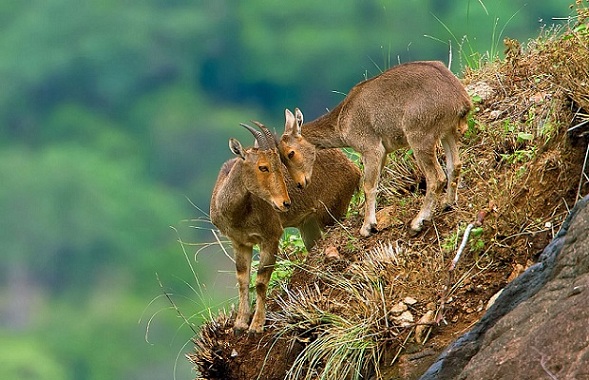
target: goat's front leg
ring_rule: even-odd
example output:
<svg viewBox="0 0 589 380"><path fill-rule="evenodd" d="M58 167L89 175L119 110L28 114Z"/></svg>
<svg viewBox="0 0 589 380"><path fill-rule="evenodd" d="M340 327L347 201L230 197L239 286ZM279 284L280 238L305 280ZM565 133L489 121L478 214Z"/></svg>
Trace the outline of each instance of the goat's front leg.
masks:
<svg viewBox="0 0 589 380"><path fill-rule="evenodd" d="M279 240L268 242L260 244L260 260L256 278L256 300L255 311L249 329L249 333L259 333L263 332L266 315L265 303L268 286L274 267L276 260L276 256L278 249Z"/></svg>
<svg viewBox="0 0 589 380"><path fill-rule="evenodd" d="M243 245L236 242L232 241L234 252L236 268L236 273L239 289L239 303L237 316L234 325L234 330L238 333L246 330L249 324L250 310L250 302L249 293L250 275L252 255L252 246Z"/></svg>
<svg viewBox="0 0 589 380"><path fill-rule="evenodd" d="M376 219L376 198L379 179L382 168L386 160L386 153L385 149L382 145L369 152L363 152L362 158L364 166L364 181L365 203L365 208L364 223L360 230L360 236L367 237L376 231L377 220Z"/></svg>

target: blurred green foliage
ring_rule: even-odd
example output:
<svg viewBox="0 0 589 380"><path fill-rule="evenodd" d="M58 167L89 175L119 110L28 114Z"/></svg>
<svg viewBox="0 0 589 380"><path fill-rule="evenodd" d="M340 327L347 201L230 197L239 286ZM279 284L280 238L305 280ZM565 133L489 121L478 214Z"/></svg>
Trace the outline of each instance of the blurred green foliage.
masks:
<svg viewBox="0 0 589 380"><path fill-rule="evenodd" d="M554 16L568 16L568 0L546 2L457 0L410 0L326 1L148 0L136 1L5 0L0 5L0 136L0 379L172 379L178 354L176 378L191 378L190 367L181 353L192 334L163 296L156 277L157 272L186 316L216 312L217 298L235 297L232 272L216 278L218 266L232 267L218 246L196 254L198 247L188 247L185 256L170 225L178 228L181 239L191 242L213 241L208 223L184 220L206 217L211 189L222 162L230 157L226 138L235 136L248 146L252 139L236 125L255 118L280 131L284 107L301 107L309 121L337 103L353 84L398 62L421 59L447 60L450 40L454 52L466 34L472 52L501 51L502 34L522 40L533 37ZM452 68L459 72L458 54ZM186 261L194 266L198 283Z"/></svg>

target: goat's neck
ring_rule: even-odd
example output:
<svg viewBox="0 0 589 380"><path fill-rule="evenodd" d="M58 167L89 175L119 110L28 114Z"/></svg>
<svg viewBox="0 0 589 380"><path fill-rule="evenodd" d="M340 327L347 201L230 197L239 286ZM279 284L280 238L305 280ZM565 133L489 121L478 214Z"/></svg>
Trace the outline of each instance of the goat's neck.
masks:
<svg viewBox="0 0 589 380"><path fill-rule="evenodd" d="M303 125L302 128L302 134L305 139L316 146L321 149L343 147L347 146L342 140L338 126L339 112L341 108L341 104L335 108L317 119Z"/></svg>
<svg viewBox="0 0 589 380"><path fill-rule="evenodd" d="M238 160L232 167L230 172L226 179L220 195L223 198L218 200L224 204L223 208L228 215L233 215L242 216L246 214L250 205L250 199L252 195L245 187L242 178L243 173L242 170L242 163L238 157Z"/></svg>

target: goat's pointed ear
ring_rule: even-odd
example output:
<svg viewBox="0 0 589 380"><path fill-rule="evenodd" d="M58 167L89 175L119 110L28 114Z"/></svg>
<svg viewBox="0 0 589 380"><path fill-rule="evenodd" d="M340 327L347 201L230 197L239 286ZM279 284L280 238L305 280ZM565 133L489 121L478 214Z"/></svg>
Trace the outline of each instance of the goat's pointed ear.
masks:
<svg viewBox="0 0 589 380"><path fill-rule="evenodd" d="M297 124L300 133L300 129L303 123L303 115L299 108L295 108L295 113Z"/></svg>
<svg viewBox="0 0 589 380"><path fill-rule="evenodd" d="M288 134L287 135L291 134L296 133L296 121L295 117L292 112L288 109L285 109L285 129L284 134Z"/></svg>
<svg viewBox="0 0 589 380"><path fill-rule="evenodd" d="M229 146L231 151L237 156L244 160L245 160L245 154L242 146L240 142L234 138L230 138L229 141Z"/></svg>

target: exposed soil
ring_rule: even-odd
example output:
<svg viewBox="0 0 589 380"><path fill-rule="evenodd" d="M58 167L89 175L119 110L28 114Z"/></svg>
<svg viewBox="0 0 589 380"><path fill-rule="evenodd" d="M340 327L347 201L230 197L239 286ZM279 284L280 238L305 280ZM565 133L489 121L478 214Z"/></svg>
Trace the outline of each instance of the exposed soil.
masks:
<svg viewBox="0 0 589 380"><path fill-rule="evenodd" d="M287 285L269 294L266 330L262 336L235 336L232 330L232 315L221 315L203 326L199 337L195 337L196 351L188 357L196 366L201 379L288 379L352 378L355 370L367 379L417 379L444 348L479 320L492 296L537 260L537 256L552 239L578 197L588 193L587 180L582 174L587 144L585 121L589 112L589 84L580 85L578 78L589 78L587 35L569 32L547 33L523 47L513 40L506 40L507 59L464 74L464 83L475 100L473 118L463 138L461 153L463 168L457 207L451 210L440 211L420 235L414 238L409 237L408 224L419 209L424 193L423 179L406 150L393 153L381 182L378 204L379 232L367 239L360 238L358 232L362 222L361 205L356 204L345 221L328 231L318 245L305 257L292 248L283 253L289 259L300 262ZM449 269L469 223L475 224L462 256L453 270Z"/></svg>

